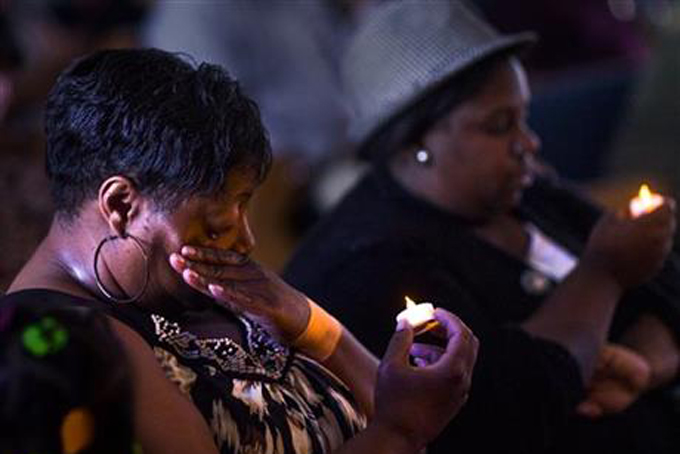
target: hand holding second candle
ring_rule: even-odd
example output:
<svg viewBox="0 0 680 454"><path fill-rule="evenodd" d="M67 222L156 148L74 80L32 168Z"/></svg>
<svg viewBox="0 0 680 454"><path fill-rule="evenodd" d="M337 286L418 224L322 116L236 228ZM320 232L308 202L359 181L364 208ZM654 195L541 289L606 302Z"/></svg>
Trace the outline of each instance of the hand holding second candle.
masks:
<svg viewBox="0 0 680 454"><path fill-rule="evenodd" d="M633 217L629 214L621 214L605 213L592 230L587 244L580 261L582 265L601 272L605 272L616 280L622 288L630 288L643 283L650 279L659 271L672 247L675 228L675 202L669 198L664 198L664 202L651 212L639 217Z"/></svg>

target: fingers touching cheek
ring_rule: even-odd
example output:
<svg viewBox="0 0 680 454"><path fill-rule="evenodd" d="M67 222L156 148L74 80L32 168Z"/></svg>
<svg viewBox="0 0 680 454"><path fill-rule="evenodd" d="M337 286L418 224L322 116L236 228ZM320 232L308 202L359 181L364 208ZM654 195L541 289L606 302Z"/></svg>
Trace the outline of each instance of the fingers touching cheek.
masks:
<svg viewBox="0 0 680 454"><path fill-rule="evenodd" d="M242 265L248 261L248 256L228 249L207 248L203 247L185 245L181 249L181 255L190 260L215 265Z"/></svg>
<svg viewBox="0 0 680 454"><path fill-rule="evenodd" d="M185 260L180 254L176 253L172 253L169 258L169 262L171 266L176 272L181 273L186 269L187 265Z"/></svg>

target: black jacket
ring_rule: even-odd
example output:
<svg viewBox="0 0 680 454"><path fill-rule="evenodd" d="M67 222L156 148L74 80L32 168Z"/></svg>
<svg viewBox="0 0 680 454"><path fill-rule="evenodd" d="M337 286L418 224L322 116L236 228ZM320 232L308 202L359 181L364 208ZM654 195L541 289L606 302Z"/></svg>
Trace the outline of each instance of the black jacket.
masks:
<svg viewBox="0 0 680 454"><path fill-rule="evenodd" d="M674 424L665 413L649 435L640 428L636 406L647 412L650 406L645 398L624 415L594 423L573 417L573 407L585 396L577 364L567 351L555 343L532 337L516 326L538 309L555 284L536 285L536 273L524 263L472 235L463 220L414 197L401 188L383 168L370 172L334 211L317 226L295 254L284 275L288 281L310 295L333 313L369 348L381 355L394 329L396 314L403 309L405 294L418 301L430 301L457 314L480 338L480 349L469 402L429 452L433 453L504 452L614 452L623 453L664 452L653 439L667 439L664 424ZM567 189L541 179L525 194L517 214L537 225L546 234L578 256L590 231L599 216L599 210ZM659 314L680 335L680 274L670 262L655 282L629 293L621 304L612 331L613 339L643 309Z"/></svg>

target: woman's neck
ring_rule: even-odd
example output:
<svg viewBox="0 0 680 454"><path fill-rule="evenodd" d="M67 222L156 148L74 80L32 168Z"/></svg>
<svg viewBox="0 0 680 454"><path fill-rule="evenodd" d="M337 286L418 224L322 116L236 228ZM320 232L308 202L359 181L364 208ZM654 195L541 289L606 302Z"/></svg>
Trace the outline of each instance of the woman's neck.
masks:
<svg viewBox="0 0 680 454"><path fill-rule="evenodd" d="M95 249L90 245L92 236L87 232L73 231L78 229L70 226L55 217L48 233L29 260L20 271L8 289L9 292L32 288L40 288L56 290L87 298L98 298L98 294L91 270L91 265L88 260L88 252Z"/></svg>
<svg viewBox="0 0 680 454"><path fill-rule="evenodd" d="M529 238L521 222L511 212L496 212L490 213L475 206L473 202L450 191L450 182L444 187L431 170L398 157L389 163L388 170L400 186L415 197L425 201L445 211L465 219L475 235L499 249L520 259L525 258L528 251Z"/></svg>
<svg viewBox="0 0 680 454"><path fill-rule="evenodd" d="M491 221L479 226L473 227L473 233L478 237L491 244L495 247L523 261L528 254L530 243L529 235L520 220L510 214L505 214L507 215L494 217Z"/></svg>
<svg viewBox="0 0 680 454"><path fill-rule="evenodd" d="M481 226L493 222L495 217L503 215L501 213L489 213L465 196L465 191L452 191L450 181L444 182L443 177L438 174L437 169L425 167L413 162L406 153L400 153L387 164L387 170L401 187L416 198L424 201L444 211L457 216L473 226Z"/></svg>

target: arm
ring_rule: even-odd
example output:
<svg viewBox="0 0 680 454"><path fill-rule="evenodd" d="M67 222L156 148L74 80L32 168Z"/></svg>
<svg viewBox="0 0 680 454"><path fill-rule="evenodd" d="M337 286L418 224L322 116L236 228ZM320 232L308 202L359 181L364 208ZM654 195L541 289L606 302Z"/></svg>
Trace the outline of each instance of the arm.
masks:
<svg viewBox="0 0 680 454"><path fill-rule="evenodd" d="M422 367L414 367L409 364L409 354L413 345L413 331L407 326L399 326L381 363L376 394L377 414L368 427L334 452L340 454L417 454L433 439L460 409L466 400L477 351L477 341L468 328L453 315L440 310L435 315L445 330L446 348L435 357L415 352L415 356L421 360ZM111 318L112 327L119 338L129 359L133 378L135 432L146 453L157 454L179 453L218 454L205 420L193 405L164 375L151 350L141 337L121 322ZM413 419L413 410L418 408L418 417Z"/></svg>
<svg viewBox="0 0 680 454"><path fill-rule="evenodd" d="M586 399L578 405L577 412L583 416L595 418L624 411L639 398L642 393L648 388L651 374L651 368L645 359L630 349L618 344L605 344L600 351L593 375L589 381Z"/></svg>
<svg viewBox="0 0 680 454"><path fill-rule="evenodd" d="M171 264L183 277L189 285L215 298L217 302L238 313L245 310L251 317L263 326L273 335L285 343L292 344L305 329L310 318L310 300L304 295L288 285L274 273L261 267L256 263L227 251L192 248L183 251L183 255L175 254L171 257ZM373 398L378 366L378 359L370 352L347 330L342 328L341 338L330 356L322 358L315 357L314 349L308 350L301 346L302 352L319 361L336 375L348 386L364 412L370 417L373 413Z"/></svg>
<svg viewBox="0 0 680 454"><path fill-rule="evenodd" d="M599 352L607 337L616 306L625 289L637 286L651 278L660 268L671 247L674 224L672 203L667 203L650 214L634 219L605 214L594 228L579 264L559 286L536 314L522 324L522 328L532 335L551 340L565 347L579 363L584 382L588 381L593 372Z"/></svg>
<svg viewBox="0 0 680 454"><path fill-rule="evenodd" d="M579 364L583 382L587 382L594 369L600 348L605 342L610 322L613 316L616 305L624 290L610 274L595 267L590 267L587 262L581 262L558 287L539 311L521 325L522 329L534 336L550 340L566 348Z"/></svg>
<svg viewBox="0 0 680 454"><path fill-rule="evenodd" d="M651 376L648 388L653 389L670 383L677 378L680 370L680 348L671 330L656 316L644 314L640 316L636 322L624 333L620 342L644 357L651 369Z"/></svg>
<svg viewBox="0 0 680 454"><path fill-rule="evenodd" d="M321 363L339 377L350 389L364 412L370 419L374 412L374 405L373 398L379 364L377 358L362 345L347 329L343 329L343 334L333 354Z"/></svg>
<svg viewBox="0 0 680 454"><path fill-rule="evenodd" d="M129 360L132 374L134 425L136 436L146 454L184 454L190 452L200 454L218 454L209 429L203 417L194 405L167 379L148 344L134 331L122 323L114 319L110 319L113 330L121 342Z"/></svg>
<svg viewBox="0 0 680 454"><path fill-rule="evenodd" d="M461 257L459 247L440 248L437 253L407 242L381 240L379 244L328 253L323 266L293 278L316 299L338 315L363 343L375 353L385 350L395 315L404 308L404 295L419 301L429 301L458 315L472 330L481 341L472 390L465 409L434 442L445 452L452 446L460 447L461 452L492 452L498 450L502 439L509 450L533 452L562 424L582 397L582 387L577 365L567 351L551 342L529 336L515 326L506 326L502 308L515 306L516 302L507 298L509 293L502 283L494 286L483 284L475 288L463 276L471 265L467 257ZM483 426L495 437L478 437L476 428ZM476 256L473 269L479 269L484 254Z"/></svg>
<svg viewBox="0 0 680 454"><path fill-rule="evenodd" d="M594 373L588 385L588 396L577 408L579 413L588 417L595 418L624 411L645 392L668 384L676 378L680 362L677 345L670 329L654 315L641 315L623 336L620 344L606 344L600 351Z"/></svg>

